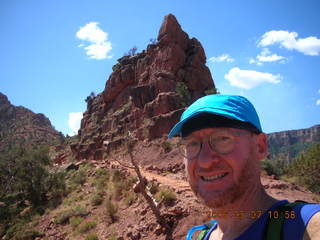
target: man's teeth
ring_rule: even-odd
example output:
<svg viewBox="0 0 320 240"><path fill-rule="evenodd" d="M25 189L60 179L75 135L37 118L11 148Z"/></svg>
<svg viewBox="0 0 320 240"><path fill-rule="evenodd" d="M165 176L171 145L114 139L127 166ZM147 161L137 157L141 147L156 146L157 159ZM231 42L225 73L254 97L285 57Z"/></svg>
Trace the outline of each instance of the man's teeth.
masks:
<svg viewBox="0 0 320 240"><path fill-rule="evenodd" d="M201 178L205 181L211 181L222 178L223 177L227 175L227 173L222 174L213 176L202 176Z"/></svg>

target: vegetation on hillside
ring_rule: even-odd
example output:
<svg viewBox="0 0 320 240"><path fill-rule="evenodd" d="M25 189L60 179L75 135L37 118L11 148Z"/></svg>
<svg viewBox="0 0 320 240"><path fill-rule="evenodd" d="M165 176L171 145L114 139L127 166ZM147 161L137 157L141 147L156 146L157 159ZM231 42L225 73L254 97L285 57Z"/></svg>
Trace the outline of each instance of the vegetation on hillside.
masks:
<svg viewBox="0 0 320 240"><path fill-rule="evenodd" d="M63 197L66 193L66 188L64 180L65 175L62 172L54 171L48 154L49 150L47 147L32 147L26 148L20 145L14 145L0 151L0 230L7 233L9 237L18 232L25 222L30 221L31 217L36 214L43 214L46 208L54 206L60 203ZM48 167L52 169L49 171Z"/></svg>
<svg viewBox="0 0 320 240"><path fill-rule="evenodd" d="M270 145L269 144L269 149L270 155L274 158L278 158L279 154L281 156L279 157L284 157L284 155L290 156L291 160L292 159L298 156L300 153L305 151L317 143L318 142L302 142L300 141L288 146Z"/></svg>
<svg viewBox="0 0 320 240"><path fill-rule="evenodd" d="M177 82L175 90L176 90L176 92L180 98L181 102L181 106L184 107L190 104L191 102L191 94L187 86L184 82Z"/></svg>
<svg viewBox="0 0 320 240"><path fill-rule="evenodd" d="M311 147L305 152L299 155L292 164L288 165L285 171L288 176L296 179L298 184L303 186L307 188L311 191L316 193L320 193L320 173L319 169L320 163L320 142Z"/></svg>
<svg viewBox="0 0 320 240"><path fill-rule="evenodd" d="M270 175L274 175L285 180L292 182L305 187L311 191L315 193L320 193L320 174L319 170L320 162L320 143L315 143L305 151L301 153L288 164L286 164L286 158L284 154L279 154L277 158L265 159L262 163L262 168ZM303 144L299 144L299 146L303 146Z"/></svg>

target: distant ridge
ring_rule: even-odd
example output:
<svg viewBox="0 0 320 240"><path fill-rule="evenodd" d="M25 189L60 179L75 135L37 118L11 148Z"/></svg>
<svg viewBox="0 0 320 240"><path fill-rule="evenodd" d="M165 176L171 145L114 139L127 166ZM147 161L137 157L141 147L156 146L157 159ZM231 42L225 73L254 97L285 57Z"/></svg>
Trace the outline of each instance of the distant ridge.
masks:
<svg viewBox="0 0 320 240"><path fill-rule="evenodd" d="M268 134L268 139L270 155L274 157L280 154L283 154L287 162L291 162L293 158L297 156L300 153L304 151L308 148L315 143L320 142L320 125L316 125L309 128L302 129L296 130L292 130L277 132L272 133Z"/></svg>
<svg viewBox="0 0 320 240"><path fill-rule="evenodd" d="M43 114L39 113L37 114L26 108L21 106L15 106L11 104L6 95L0 92L0 150L7 146L11 144L18 145L28 146L35 145L52 145L60 142L63 137L63 135L54 129L49 119Z"/></svg>

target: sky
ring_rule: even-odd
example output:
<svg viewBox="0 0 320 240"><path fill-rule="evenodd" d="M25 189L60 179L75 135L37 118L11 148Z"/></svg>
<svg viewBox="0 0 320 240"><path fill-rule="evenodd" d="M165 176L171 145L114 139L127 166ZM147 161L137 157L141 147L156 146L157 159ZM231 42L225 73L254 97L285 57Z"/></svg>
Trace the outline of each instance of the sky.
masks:
<svg viewBox="0 0 320 240"><path fill-rule="evenodd" d="M295 129L307 128L320 123L320 1L316 0L240 0L206 0L202 1L172 0L153 1L141 0L125 0L119 1L97 0L86 1L82 0L0 0L0 92L5 94L13 105L26 107L36 113L42 113L46 115L57 130L69 135L77 133L83 113L86 109L85 99L91 92L102 93L113 66L130 49L136 45L139 52L146 48L151 39L157 38L158 32L165 15L171 13L175 15L183 30L191 37L197 38L204 48L207 58L207 63L219 92L223 94L235 94L245 96L253 103L259 115L263 130L267 133Z"/></svg>

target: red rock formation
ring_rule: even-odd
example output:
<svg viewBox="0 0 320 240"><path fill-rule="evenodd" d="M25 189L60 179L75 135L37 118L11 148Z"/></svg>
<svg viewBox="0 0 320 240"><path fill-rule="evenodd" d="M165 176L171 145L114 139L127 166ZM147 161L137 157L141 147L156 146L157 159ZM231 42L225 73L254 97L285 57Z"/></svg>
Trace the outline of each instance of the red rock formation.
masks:
<svg viewBox="0 0 320 240"><path fill-rule="evenodd" d="M119 59L117 64L113 68L114 72L110 76L102 93L87 103L88 107L84 115L79 132L80 142L71 146L78 159L86 158L103 159L103 153L113 149L120 145L125 141L128 130L135 133L139 140L159 138L166 134L178 120L184 108L186 103L190 103L204 95L206 90L215 88L214 83L206 63L205 53L199 41L195 38L189 39L188 35L184 32L174 16L169 13L164 19L158 35L158 42L147 46L147 49L134 56L125 56ZM183 83L187 92L185 96L180 94L176 89L178 82Z"/></svg>
<svg viewBox="0 0 320 240"><path fill-rule="evenodd" d="M16 106L12 105L8 99L4 94L0 93L0 150L10 145L21 145L25 147L33 145L53 145L59 143L63 140L63 135L55 130L50 121L46 116L40 113L36 114L28 109L21 106Z"/></svg>

